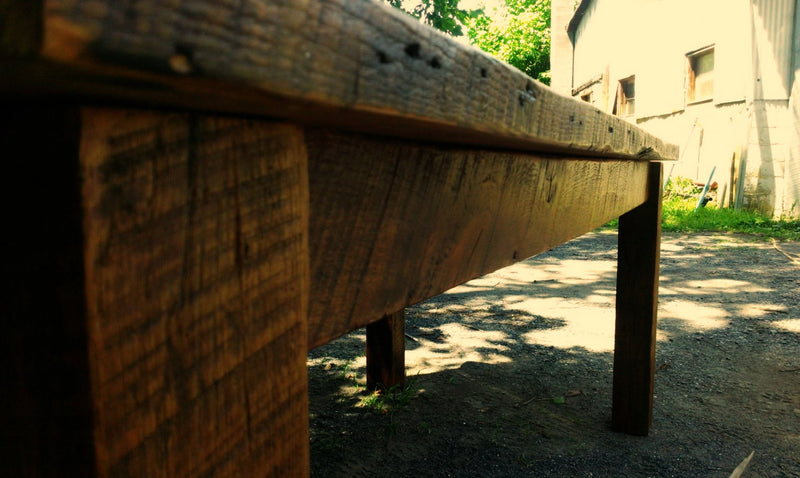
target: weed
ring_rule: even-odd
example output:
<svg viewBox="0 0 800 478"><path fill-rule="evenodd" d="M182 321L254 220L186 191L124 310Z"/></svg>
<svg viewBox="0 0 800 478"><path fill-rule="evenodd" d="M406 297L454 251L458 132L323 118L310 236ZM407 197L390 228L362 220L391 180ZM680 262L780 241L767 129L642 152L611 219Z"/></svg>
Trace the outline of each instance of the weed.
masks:
<svg viewBox="0 0 800 478"><path fill-rule="evenodd" d="M432 429L430 424L426 421L423 421L419 423L418 428L419 431L424 433L425 434L431 434Z"/></svg>
<svg viewBox="0 0 800 478"><path fill-rule="evenodd" d="M384 391L378 390L369 393L361 399L359 406L380 413L388 413L408 405L412 399L416 397L418 389L416 383L416 379L408 379L405 384L398 384Z"/></svg>
<svg viewBox="0 0 800 478"><path fill-rule="evenodd" d="M361 386L357 378L355 372L351 371L352 360L346 360L339 368L339 373L337 374L337 378L350 382L353 387L360 388Z"/></svg>

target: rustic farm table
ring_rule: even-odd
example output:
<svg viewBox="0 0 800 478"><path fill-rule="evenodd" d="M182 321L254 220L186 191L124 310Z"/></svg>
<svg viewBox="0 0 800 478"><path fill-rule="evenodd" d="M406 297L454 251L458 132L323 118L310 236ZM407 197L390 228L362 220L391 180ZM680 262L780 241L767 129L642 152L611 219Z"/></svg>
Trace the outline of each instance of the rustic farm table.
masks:
<svg viewBox="0 0 800 478"><path fill-rule="evenodd" d="M4 275L1 344L3 387L0 476L300 476L308 474L307 350L356 328L367 326L370 384L402 381L403 308L463 282L548 249L620 216L613 424L620 431L646 435L650 424L659 248L661 160L675 158L677 149L625 122L554 92L485 54L459 44L373 0L250 0L228 1L0 0L0 140L4 169L2 193Z"/></svg>

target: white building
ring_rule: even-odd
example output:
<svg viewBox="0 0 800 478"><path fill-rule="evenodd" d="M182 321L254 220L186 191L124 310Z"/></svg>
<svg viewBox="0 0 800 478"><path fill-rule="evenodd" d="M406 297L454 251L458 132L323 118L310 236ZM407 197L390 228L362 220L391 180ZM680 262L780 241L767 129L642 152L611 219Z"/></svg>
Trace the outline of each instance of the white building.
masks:
<svg viewBox="0 0 800 478"><path fill-rule="evenodd" d="M607 112L622 116L668 141L681 146L681 159L676 165L666 165L665 172L705 182L715 166L714 178L719 185L718 199L725 205L737 205L775 215L800 215L800 87L797 80L800 75L800 0L570 0L553 0L551 56L553 87L565 94L581 98Z"/></svg>

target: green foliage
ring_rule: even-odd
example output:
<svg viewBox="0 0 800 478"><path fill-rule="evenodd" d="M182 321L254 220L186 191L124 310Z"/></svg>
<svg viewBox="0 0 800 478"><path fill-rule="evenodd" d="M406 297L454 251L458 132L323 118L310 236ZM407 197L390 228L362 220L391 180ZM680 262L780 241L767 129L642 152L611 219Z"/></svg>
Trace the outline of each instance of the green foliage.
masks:
<svg viewBox="0 0 800 478"><path fill-rule="evenodd" d="M689 198L687 197L696 196L701 192L701 188L695 185L693 181L690 179L682 177L676 177L674 178L670 178L664 188L664 192L665 198L678 197Z"/></svg>
<svg viewBox="0 0 800 478"><path fill-rule="evenodd" d="M695 211L697 197L686 198L668 194L663 200L662 229L666 231L686 232L713 231L732 232L756 235L766 238L793 240L800 240L800 221L788 219L773 219L758 212L741 210L737 211L729 208L720 208L710 205Z"/></svg>
<svg viewBox="0 0 800 478"><path fill-rule="evenodd" d="M371 410L378 413L386 413L407 406L412 399L416 397L418 389L415 379L408 379L404 385L397 385L393 386L387 390L377 390L369 393L361 399L360 406Z"/></svg>
<svg viewBox="0 0 800 478"><path fill-rule="evenodd" d="M487 15L484 9L467 10L459 7L459 0L384 0L389 4L452 36L463 36L465 27L470 43L503 61L507 62L532 77L546 84L550 84L550 0L505 0L504 6L493 16Z"/></svg>
<svg viewBox="0 0 800 478"><path fill-rule="evenodd" d="M484 15L476 15L468 18L468 36L472 44L510 64L532 77L549 85L550 53L550 0L505 0L506 10L496 20Z"/></svg>
<svg viewBox="0 0 800 478"><path fill-rule="evenodd" d="M404 0L386 0L390 5L403 11L420 20L424 23L450 35L455 36L464 36L462 27L468 23L470 18L477 16L482 15L482 10L467 10L459 8L459 0L417 0L414 6L409 8L404 5Z"/></svg>

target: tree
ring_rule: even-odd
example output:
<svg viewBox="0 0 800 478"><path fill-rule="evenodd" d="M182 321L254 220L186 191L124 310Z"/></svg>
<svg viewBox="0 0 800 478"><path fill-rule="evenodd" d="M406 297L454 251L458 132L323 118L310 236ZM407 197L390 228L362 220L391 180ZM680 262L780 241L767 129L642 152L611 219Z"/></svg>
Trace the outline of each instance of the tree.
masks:
<svg viewBox="0 0 800 478"><path fill-rule="evenodd" d="M463 26L467 24L469 19L482 14L482 10L467 10L459 8L459 0L424 0L411 2L416 4L410 10L403 5L404 0L385 0L391 5L419 19L424 23L453 36L463 36Z"/></svg>
<svg viewBox="0 0 800 478"><path fill-rule="evenodd" d="M549 85L550 53L550 0L505 0L506 10L494 19L485 15L476 16L469 19L467 26L470 42L483 50L516 67L530 76Z"/></svg>
<svg viewBox="0 0 800 478"><path fill-rule="evenodd" d="M459 7L459 0L410 0L413 5L410 9L403 5L405 0L384 0L389 4L452 36L463 36L465 26L470 43L517 68L532 77L549 85L550 53L550 0L507 0L495 11L495 15L489 17L483 9L466 10Z"/></svg>

